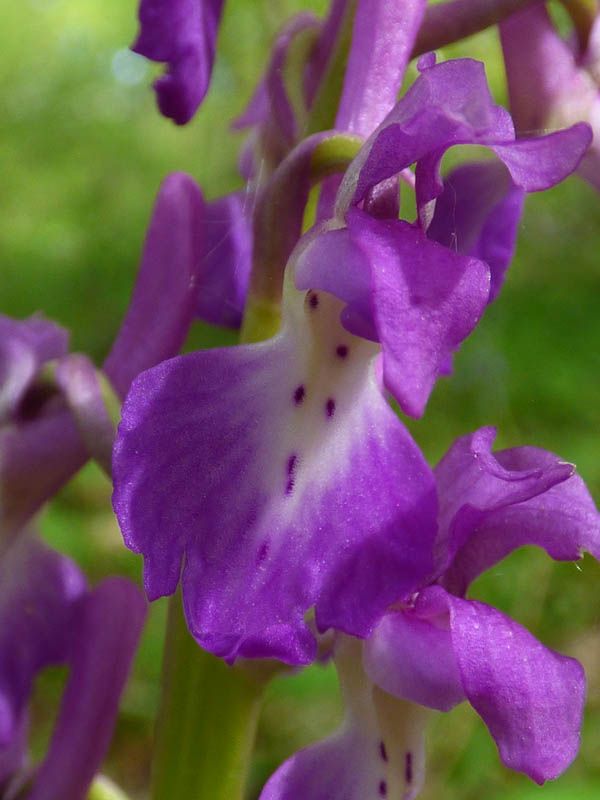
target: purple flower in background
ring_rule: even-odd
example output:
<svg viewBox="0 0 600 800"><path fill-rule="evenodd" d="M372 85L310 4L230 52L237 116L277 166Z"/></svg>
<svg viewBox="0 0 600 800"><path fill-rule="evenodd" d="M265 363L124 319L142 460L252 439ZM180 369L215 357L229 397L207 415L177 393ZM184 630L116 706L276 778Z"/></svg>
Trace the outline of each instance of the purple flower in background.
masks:
<svg viewBox="0 0 600 800"><path fill-rule="evenodd" d="M207 92L214 62L217 36L224 0L141 0L139 10L140 32L131 49L152 60L168 64L167 74L157 80L154 85L161 113L182 126L192 118Z"/></svg>
<svg viewBox="0 0 600 800"><path fill-rule="evenodd" d="M328 739L293 756L269 779L260 800L294 800L305 796L315 800L349 800L366 796L411 799L417 795L423 779L424 757L423 736L428 708L447 711L466 698L482 717L495 740L504 765L525 773L538 783L557 777L572 761L578 749L585 688L583 669L576 661L546 648L522 627L497 609L464 597L470 581L520 546L536 544L557 560L579 560L584 549L600 556L600 517L585 486L571 465L540 449L525 447L490 453L495 430L486 428L457 440L435 470L440 507L436 543L436 568L424 587L390 608L364 644L342 636L337 643L336 661L347 711L343 728Z"/></svg>
<svg viewBox="0 0 600 800"><path fill-rule="evenodd" d="M34 316L21 322L0 315L0 552L5 548L37 507L38 498L45 499L85 460L85 451L75 424L56 391L48 385L40 385L37 381L40 370L49 360L65 357L68 347L68 335L66 331L40 316Z"/></svg>
<svg viewBox="0 0 600 800"><path fill-rule="evenodd" d="M537 140L516 142L508 113L492 103L481 64L467 60L423 67L423 75L370 138L348 170L339 190L335 218L308 232L295 249L286 268L282 330L275 338L260 344L195 353L161 364L137 378L125 403L114 453L115 508L127 546L145 556L145 587L151 599L174 592L181 575L186 616L192 634L205 649L225 658L271 656L293 663L306 663L314 657L315 642L302 617L314 605L319 629L331 627L359 636L368 635L385 609L417 585L428 571L435 513L430 473L415 444L381 395L382 383L409 414L421 415L433 384L456 348L476 324L489 299L489 267L427 238L425 231L437 196L444 190L437 170L444 151L454 143L484 143L500 156L514 183L525 191L540 190L574 170L591 137L586 125ZM417 224L375 217L368 213L376 187L416 161Z"/></svg>
<svg viewBox="0 0 600 800"><path fill-rule="evenodd" d="M47 548L27 533L23 533L0 558L0 791L14 791L24 783L31 784L27 796L31 800L52 800L58 797L82 800L107 750L116 717L119 699L126 680L145 617L145 601L138 589L126 580L111 577L90 591L80 570L65 557ZM55 728L44 760L34 768L27 764L27 704L35 675L46 666L66 664L70 670Z"/></svg>
<svg viewBox="0 0 600 800"><path fill-rule="evenodd" d="M93 455L109 468L114 427L107 416L96 371L89 360L82 356L68 354L68 333L39 315L22 321L0 316L0 548L19 532L38 509ZM233 235L223 231L222 218L241 205L232 195L223 211L215 204L205 205L199 187L190 177L176 172L165 179L157 197L132 298L124 320L102 370L120 397L125 395L133 378L141 371L179 352L194 316L210 305L210 320L233 325L239 320L248 278L247 230L238 224ZM53 383L40 373L52 362L57 362ZM215 260L215 253L225 257L219 265Z"/></svg>
<svg viewBox="0 0 600 800"><path fill-rule="evenodd" d="M589 33L585 47L562 39L557 32L544 5L540 4L523 10L511 16L500 25L500 29L508 82L511 110L519 135L524 136L569 125L581 120L589 122L594 132L594 141L577 171L597 189L600 189L600 16L597 17Z"/></svg>
<svg viewBox="0 0 600 800"><path fill-rule="evenodd" d="M240 160L240 171L245 179L260 179L264 170L271 172L302 137L307 122L310 105L309 92L311 88L303 79L304 71L319 61L319 70L312 69L312 84L318 84L326 65L326 61L318 44L325 34L332 46L336 30L330 31L331 24L325 23L323 33L319 21L313 14L306 12L297 15L288 21L277 35L273 44L269 62L261 79L245 110L233 121L233 130L248 128L252 130L243 148ZM294 63L295 70L286 69L291 48L302 42L304 37L304 69ZM338 23L340 14L335 17Z"/></svg>

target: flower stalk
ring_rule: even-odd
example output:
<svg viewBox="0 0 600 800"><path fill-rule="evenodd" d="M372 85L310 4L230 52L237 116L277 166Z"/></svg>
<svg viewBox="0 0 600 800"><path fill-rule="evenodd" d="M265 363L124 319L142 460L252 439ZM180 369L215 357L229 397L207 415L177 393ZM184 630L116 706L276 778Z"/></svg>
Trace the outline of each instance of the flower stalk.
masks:
<svg viewBox="0 0 600 800"><path fill-rule="evenodd" d="M284 269L290 255L301 234L303 211L308 200L310 188L330 175L343 172L357 155L363 143L362 137L326 132L309 137L290 153L277 169L259 196L253 218L254 238L253 265L241 337L243 343L265 340L278 331L281 317L281 303Z"/></svg>
<svg viewBox="0 0 600 800"><path fill-rule="evenodd" d="M163 688L156 729L151 796L152 800L241 800L244 794L247 773L265 682L254 676L250 677L240 667L229 667L221 660L202 650L189 633L182 609L181 596L179 591L170 601L162 680Z"/></svg>

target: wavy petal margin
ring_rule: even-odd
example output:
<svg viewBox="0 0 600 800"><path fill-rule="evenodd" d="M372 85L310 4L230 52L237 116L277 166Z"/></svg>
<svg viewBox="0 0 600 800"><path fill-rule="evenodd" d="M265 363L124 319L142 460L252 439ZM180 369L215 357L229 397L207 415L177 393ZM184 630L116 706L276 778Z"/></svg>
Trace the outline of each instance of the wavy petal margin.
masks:
<svg viewBox="0 0 600 800"><path fill-rule="evenodd" d="M381 394L372 364L377 348L350 335L338 323L340 303L324 293L293 291L298 301L279 337L261 344L195 353L168 361L138 377L125 403L114 452L115 508L128 547L145 555L145 585L150 599L175 591L185 555L182 583L185 610L191 632L203 647L231 661L238 656L272 656L291 663L308 663L315 655L315 642L302 617L315 604L318 628L333 627L365 637L388 605L414 589L429 569L436 510L432 474L416 446Z"/></svg>
<svg viewBox="0 0 600 800"><path fill-rule="evenodd" d="M448 594L440 587L431 587L420 593L416 611L425 615L447 609L452 642L461 679L467 699L484 720L497 745L502 762L511 769L526 773L539 784L559 776L575 758L579 744L585 694L585 678L583 669L577 661L546 648L526 630L501 612L477 601L461 599Z"/></svg>
<svg viewBox="0 0 600 800"><path fill-rule="evenodd" d="M439 529L436 550L438 570L447 568L443 578L444 585L461 596L474 578L522 545L539 545L555 560L578 560L586 549L598 558L600 554L600 516L582 479L574 473L574 467L553 454L537 448L523 447L491 453L491 448L495 433L494 428L484 428L472 434L459 438L435 469L440 505Z"/></svg>
<svg viewBox="0 0 600 800"><path fill-rule="evenodd" d="M141 0L139 8L140 32L131 50L152 60L169 64L167 74L157 80L154 85L161 113L180 125L187 123L194 115L208 89L215 57L216 41L224 0Z"/></svg>

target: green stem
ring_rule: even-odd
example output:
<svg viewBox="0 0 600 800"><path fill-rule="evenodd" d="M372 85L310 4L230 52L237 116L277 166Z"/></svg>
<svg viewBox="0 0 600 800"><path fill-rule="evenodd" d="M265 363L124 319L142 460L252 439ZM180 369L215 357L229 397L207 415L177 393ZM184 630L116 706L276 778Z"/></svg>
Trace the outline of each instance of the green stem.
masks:
<svg viewBox="0 0 600 800"><path fill-rule="evenodd" d="M162 697L156 727L151 800L241 800L244 795L247 771L256 729L265 680L251 677L239 667L229 667L221 660L203 651L191 636L186 627L179 591L170 601L167 633L164 652Z"/></svg>

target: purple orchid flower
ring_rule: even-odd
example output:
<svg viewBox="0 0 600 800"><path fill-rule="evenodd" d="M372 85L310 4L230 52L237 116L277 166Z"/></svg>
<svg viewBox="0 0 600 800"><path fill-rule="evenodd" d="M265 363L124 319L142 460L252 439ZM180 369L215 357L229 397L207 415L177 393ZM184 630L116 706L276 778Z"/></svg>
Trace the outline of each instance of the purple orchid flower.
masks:
<svg viewBox="0 0 600 800"><path fill-rule="evenodd" d="M0 315L0 548L18 533L43 503L85 463L91 453L102 456L109 466L114 429L107 417L94 367L81 356L68 355L68 333L40 316L20 321ZM248 272L243 258L235 260L236 245L228 244L230 237L225 233L215 241L215 230L222 222L210 223L212 210L207 212L199 186L185 174L175 173L165 179L157 199L147 236L135 288L125 319L102 369L119 396L124 397L135 374L179 352L197 310L211 306L211 320L230 324L240 312ZM231 269L224 278L212 257L214 251L231 253ZM41 369L51 361L58 361L54 387L39 380ZM244 236L236 232L232 240L244 242Z"/></svg>
<svg viewBox="0 0 600 800"><path fill-rule="evenodd" d="M546 648L529 633L497 609L464 597L470 581L520 546L536 544L556 560L579 560L584 549L600 556L600 517L582 480L575 474L573 466L538 448L524 447L491 453L495 430L486 428L458 439L435 469L440 508L434 573L418 592L389 609L365 643L342 635L337 642L336 663L348 712L341 730L324 741L302 751L283 764L266 785L260 800L293 800L305 796L320 800L351 800L368 796L411 800L419 793L424 771L424 729L430 709L447 711L466 698L483 718L497 744L503 764L540 782L557 777L572 761L578 749L585 688L583 669L576 661Z"/></svg>
<svg viewBox="0 0 600 800"><path fill-rule="evenodd" d="M381 342L383 351L383 381L407 414L422 415L428 396L440 372L446 369L453 351L474 327L490 298L489 274L492 267L492 292L497 292L511 251L524 193L548 188L575 170L590 142L589 126L582 124L543 138L515 141L513 124L506 110L493 104L481 63L466 59L438 64L428 57L420 60L421 76L370 137L346 173L337 195L335 216L305 254L295 279L297 288L325 289L346 303L341 322L348 331ZM501 187L481 204L479 215L473 212L474 199L464 189L470 203L457 214L449 214L447 197L436 220L435 211L437 198L444 197L444 185L439 172L442 157L450 146L469 143L487 146L502 162L482 172L459 173L470 188L489 189L490 177ZM416 162L415 187L418 215L415 225L394 219L375 219L358 206L370 203L374 189ZM455 227L471 235L458 248L446 234ZM345 259L332 259L334 250L343 246ZM397 320L406 319L407 330L399 334ZM487 256L490 264L461 255L466 250L466 256ZM425 265L436 260L441 264L435 271ZM456 174L448 179L453 186L459 179ZM434 240L439 239L447 247L438 247ZM426 235L434 221L432 238ZM351 277L345 264L352 263ZM505 181L498 181L498 170Z"/></svg>
<svg viewBox="0 0 600 800"><path fill-rule="evenodd" d="M594 141L578 169L579 174L600 191L600 15L594 21L585 47L566 42L559 36L543 4L535 4L511 16L500 25L500 29L510 97L511 109L519 134L524 135L572 124L580 120L589 121L594 133Z"/></svg>
<svg viewBox="0 0 600 800"><path fill-rule="evenodd" d="M51 800L58 797L82 800L108 748L122 692L145 618L146 604L141 592L127 580L110 577L90 592L81 571L65 557L45 547L31 535L24 532L0 558L0 792L11 792L25 784L29 786L27 797L31 800ZM70 672L58 717L45 759L36 768L28 767L26 746L27 720L27 703L36 674L46 666L68 664Z"/></svg>
<svg viewBox="0 0 600 800"><path fill-rule="evenodd" d="M169 64L167 74L157 80L154 85L161 114L173 119L179 125L185 124L192 118L207 92L214 63L217 36L224 0L141 0L139 9L140 31L132 50L152 60Z"/></svg>
<svg viewBox="0 0 600 800"><path fill-rule="evenodd" d="M21 322L0 315L0 453L0 553L19 531L37 505L37 498L47 498L86 458L75 423L56 394L36 383L39 372L47 361L65 356L68 348L68 333L56 325L37 315Z"/></svg>
<svg viewBox="0 0 600 800"><path fill-rule="evenodd" d="M428 60L418 81L374 133L349 168L338 193L335 218L309 232L297 245L286 268L283 298L283 326L277 337L259 344L194 353L159 365L136 379L126 401L113 456L114 505L127 546L145 556L144 583L150 599L174 593L181 574L185 612L190 630L202 647L224 658L271 656L295 664L308 663L315 655L315 642L302 617L314 605L318 629L332 628L367 637L386 608L427 574L436 512L431 475L419 451L380 393L383 385L409 414L420 415L436 379L459 344L475 326L489 299L489 268L482 260L462 255L427 238L425 230L443 186L438 171L443 152L454 143L480 143L494 150L521 191L541 190L573 171L591 140L586 124L541 139L516 142L508 113L493 104L481 64L467 60L434 65ZM372 217L367 211L371 190L416 161L418 224ZM294 238L276 231L284 250Z"/></svg>

